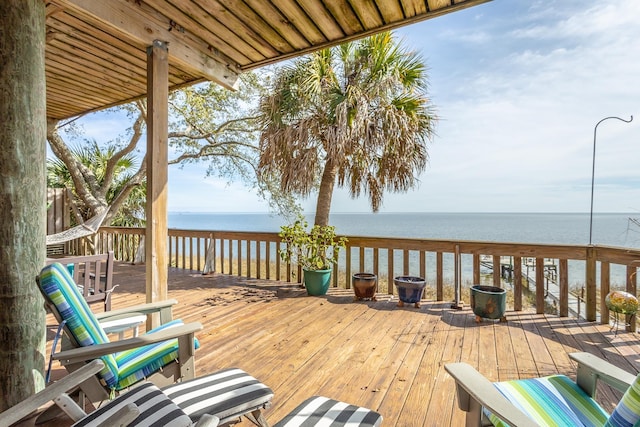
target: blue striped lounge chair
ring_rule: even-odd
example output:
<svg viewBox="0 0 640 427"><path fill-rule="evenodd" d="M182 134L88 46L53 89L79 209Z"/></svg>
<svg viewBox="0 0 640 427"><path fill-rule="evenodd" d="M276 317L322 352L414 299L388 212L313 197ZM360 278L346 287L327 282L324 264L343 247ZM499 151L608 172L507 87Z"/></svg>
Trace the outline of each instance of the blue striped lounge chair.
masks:
<svg viewBox="0 0 640 427"><path fill-rule="evenodd" d="M576 382L564 375L552 375L540 378L522 379L492 383L467 363L455 363L446 365L445 369L455 378L459 408L466 412L466 426L479 426L492 425L497 427L536 426L630 427L640 425L640 377L625 371L589 353L574 353L569 356L578 364ZM600 380L625 394L610 415L595 400L596 385Z"/></svg>

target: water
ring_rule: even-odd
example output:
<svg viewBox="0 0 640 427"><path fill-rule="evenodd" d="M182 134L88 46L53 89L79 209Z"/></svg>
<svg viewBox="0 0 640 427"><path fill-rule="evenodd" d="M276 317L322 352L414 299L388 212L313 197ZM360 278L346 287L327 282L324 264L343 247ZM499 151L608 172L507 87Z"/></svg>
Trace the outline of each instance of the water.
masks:
<svg viewBox="0 0 640 427"><path fill-rule="evenodd" d="M567 244L578 244L583 245L589 243L589 214L577 213L384 213L380 214L360 213L331 214L330 224L335 226L339 234L355 236L392 237L503 242ZM205 230L278 232L281 225L288 223L284 219L268 214L244 213L188 213L172 212L168 218L170 228ZM597 244L635 248L640 247L640 228L631 222L628 218L640 218L640 214L614 213L593 214L593 243ZM307 219L312 223L313 217Z"/></svg>
<svg viewBox="0 0 640 427"><path fill-rule="evenodd" d="M574 244L585 245L589 243L589 214L577 213L385 213L381 214L361 213L331 214L330 224L336 226L337 234L353 236L391 237L524 243ZM286 224L286 220L269 214L243 213L174 213L169 214L169 228L206 230L278 232L281 225ZM640 248L640 228L630 218L635 219L638 214L618 213L601 213L593 216L593 244L635 248ZM584 261L569 261L570 286L582 286L584 282ZM625 284L626 271L624 266L613 265L611 269L612 286ZM470 255L462 255L462 280L470 283L472 275L472 259ZM445 254L444 260L445 280L451 280L453 268L453 255ZM435 269L435 254L428 253L427 258L427 269ZM386 265L386 253L381 252L380 265ZM411 265L417 264L417 259L411 259ZM308 222L313 223L313 216L308 216Z"/></svg>

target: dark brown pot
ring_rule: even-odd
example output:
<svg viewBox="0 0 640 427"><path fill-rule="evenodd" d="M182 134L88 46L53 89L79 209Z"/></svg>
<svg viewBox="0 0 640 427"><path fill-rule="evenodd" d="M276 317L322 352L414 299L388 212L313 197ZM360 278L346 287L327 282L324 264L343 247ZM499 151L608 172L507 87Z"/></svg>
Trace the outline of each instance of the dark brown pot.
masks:
<svg viewBox="0 0 640 427"><path fill-rule="evenodd" d="M375 274L367 273L355 273L352 277L352 285L355 295L355 300L369 299L373 301L377 301L375 296L377 288L377 277Z"/></svg>

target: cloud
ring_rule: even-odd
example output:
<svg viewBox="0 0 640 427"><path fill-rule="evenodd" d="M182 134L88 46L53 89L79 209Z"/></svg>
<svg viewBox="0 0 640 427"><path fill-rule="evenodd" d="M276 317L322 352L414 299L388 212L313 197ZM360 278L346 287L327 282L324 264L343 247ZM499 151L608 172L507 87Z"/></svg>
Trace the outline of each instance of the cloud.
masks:
<svg viewBox="0 0 640 427"><path fill-rule="evenodd" d="M630 125L609 119L598 127L595 184L595 211L627 211L640 207L640 174L637 167L640 139L640 87L637 83L640 73L640 3L636 0L603 0L596 5L582 0L495 0L487 3L400 29L398 34L408 48L420 52L430 68L430 91L440 117L436 139L429 147L430 161L419 188L406 194L387 194L382 210L387 212L444 211L473 212L587 212L589 208L594 125L604 117L638 115ZM227 186L226 181L205 176L204 165L190 165L183 169L170 172L169 209L230 212L267 211L267 205L241 185ZM367 212L369 208L367 199L352 200L345 191L337 190L333 197L332 212ZM96 124L90 135L112 135L113 123L108 118ZM315 200L307 200L304 206L310 211L315 209Z"/></svg>

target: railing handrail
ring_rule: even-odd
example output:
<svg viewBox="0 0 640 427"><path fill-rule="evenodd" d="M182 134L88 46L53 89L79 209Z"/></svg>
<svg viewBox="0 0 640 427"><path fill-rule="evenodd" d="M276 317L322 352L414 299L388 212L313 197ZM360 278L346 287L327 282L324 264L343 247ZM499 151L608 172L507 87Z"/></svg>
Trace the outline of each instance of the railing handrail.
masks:
<svg viewBox="0 0 640 427"><path fill-rule="evenodd" d="M349 288L351 274L367 268L377 274L386 272L387 292L393 293L392 279L397 269L409 274L409 269L417 269L420 276L427 276L427 254L435 253L436 270L435 277L438 299L442 298L443 277L445 273L443 257L454 255L456 266L459 262L458 255L473 256L473 282L480 282L481 255L490 255L493 271L493 285L501 285L502 257L513 257L514 263L510 266L514 287L514 310L522 309L522 299L524 270L531 267L521 259L533 259L543 265L545 259L559 260L554 273L559 295L559 313L564 316L568 314L569 286L569 261L580 261L585 263L584 285L586 293L583 310L587 320L596 320L598 307L602 321L608 320L608 311L604 303L604 297L610 288L610 264L626 266L624 287L629 292L636 293L637 269L640 264L640 249L603 245L503 242L464 240L359 236L346 236L348 240L346 251L341 254L341 266L344 270L333 275L333 285L343 284ZM251 277L290 281L302 279L300 267L281 263L278 253L283 244L277 232L168 229L169 255L174 266L207 272L214 271ZM132 227L101 227L96 240L95 251L115 250L117 259L128 260L138 256L145 229ZM549 282L543 271L536 271L530 282L535 282L535 302L538 312L542 312L545 298L542 294L549 291L542 282ZM601 278L596 277L597 263L601 266ZM635 319L631 319L631 327L635 330ZM398 264L395 258L401 258Z"/></svg>

